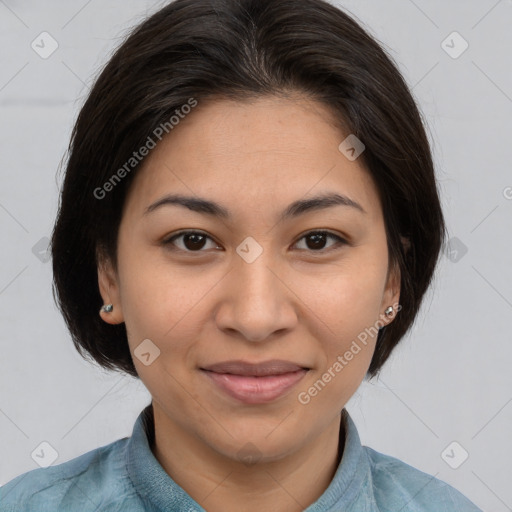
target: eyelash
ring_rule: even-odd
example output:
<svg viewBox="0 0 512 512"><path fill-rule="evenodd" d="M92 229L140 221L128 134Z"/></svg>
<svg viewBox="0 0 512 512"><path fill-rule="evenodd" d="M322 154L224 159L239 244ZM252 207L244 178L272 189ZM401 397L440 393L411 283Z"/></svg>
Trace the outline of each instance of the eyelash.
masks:
<svg viewBox="0 0 512 512"><path fill-rule="evenodd" d="M327 235L328 237L336 240L337 244L329 248L316 250L300 249L313 253L324 253L341 248L340 246L347 245L348 243L345 239L331 232L323 230L313 230L304 234L297 242L309 236L314 234ZM174 240L185 235L195 234L202 235L213 241L211 237L205 233L200 231L189 230L187 231L181 231L162 241L162 245L171 250L181 251L187 253L195 253L206 252L202 249L195 251L193 251L172 247Z"/></svg>

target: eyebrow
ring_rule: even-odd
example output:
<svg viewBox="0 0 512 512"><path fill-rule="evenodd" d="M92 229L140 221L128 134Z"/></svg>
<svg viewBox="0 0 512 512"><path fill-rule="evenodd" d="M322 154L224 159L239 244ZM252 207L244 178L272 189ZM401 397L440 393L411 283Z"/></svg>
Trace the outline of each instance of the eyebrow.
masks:
<svg viewBox="0 0 512 512"><path fill-rule="evenodd" d="M308 198L297 200L289 205L280 215L279 222L302 215L308 212L321 210L335 206L345 206L353 208L365 214L367 213L361 205L355 201L344 195L336 193L327 193ZM148 206L145 210L143 216L152 212L165 205L176 205L188 208L189 210L214 217L225 219L229 219L231 215L230 211L223 206L210 200L198 197L175 194L170 194L165 196Z"/></svg>

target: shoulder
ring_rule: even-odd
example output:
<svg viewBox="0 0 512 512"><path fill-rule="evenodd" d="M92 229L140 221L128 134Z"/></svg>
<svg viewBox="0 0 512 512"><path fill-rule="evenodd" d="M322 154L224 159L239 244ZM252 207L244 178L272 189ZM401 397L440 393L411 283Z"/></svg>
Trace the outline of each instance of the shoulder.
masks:
<svg viewBox="0 0 512 512"><path fill-rule="evenodd" d="M363 449L367 456L370 466L374 494L376 502L382 511L399 510L411 512L483 512L461 493L448 484L432 476L417 469L394 457L376 451L364 445Z"/></svg>
<svg viewBox="0 0 512 512"><path fill-rule="evenodd" d="M123 438L102 447L90 451L66 462L44 468L37 468L20 475L0 487L0 512L25 512L37 510L41 512L73 510L77 503L82 504L81 511L97 511L99 506L124 499L128 504L132 498L137 498L125 469L124 452L128 438Z"/></svg>

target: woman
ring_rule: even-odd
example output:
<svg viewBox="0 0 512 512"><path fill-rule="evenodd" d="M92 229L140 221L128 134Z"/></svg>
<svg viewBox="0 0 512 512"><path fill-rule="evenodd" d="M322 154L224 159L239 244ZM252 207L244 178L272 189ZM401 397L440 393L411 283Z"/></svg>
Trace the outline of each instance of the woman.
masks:
<svg viewBox="0 0 512 512"><path fill-rule="evenodd" d="M396 66L373 39L346 14L322 0L176 0L156 13L134 30L102 71L81 111L73 132L59 211L52 238L54 281L58 302L79 352L105 367L140 378L153 398L138 418L131 435L62 464L25 473L0 488L0 510L249 511L475 511L480 510L454 488L394 458L361 446L356 427L344 406L366 376L374 377L413 323L432 278L446 233L429 146L418 109Z"/></svg>

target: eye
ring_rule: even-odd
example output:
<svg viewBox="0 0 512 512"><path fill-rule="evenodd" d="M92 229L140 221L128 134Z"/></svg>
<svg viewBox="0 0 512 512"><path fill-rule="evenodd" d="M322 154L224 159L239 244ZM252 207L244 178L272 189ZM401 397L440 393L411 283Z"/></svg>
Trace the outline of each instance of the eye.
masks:
<svg viewBox="0 0 512 512"><path fill-rule="evenodd" d="M187 252L202 252L201 250L205 245L205 241L208 239L213 241L209 236L202 232L196 231L182 231L163 241L163 245L168 246L175 246L174 241L181 238L183 239L182 247L177 247L177 249ZM170 247L173 251L176 247ZM218 247L217 245L214 247Z"/></svg>
<svg viewBox="0 0 512 512"><path fill-rule="evenodd" d="M312 231L307 233L300 238L299 241L305 239L311 242L308 247L308 243L306 241L306 250L309 249L313 252L320 252L325 250L324 246L326 239L334 240L338 243L333 245L343 245L347 243L344 239L339 236L327 231ZM332 247L326 250L330 250Z"/></svg>
<svg viewBox="0 0 512 512"><path fill-rule="evenodd" d="M186 252L203 252L207 240L213 241L213 239L204 233L199 231L182 231L166 239L162 243L166 246L171 246L170 249L177 249ZM311 231L301 237L298 241L306 240L306 249L315 252L320 252L325 250L325 245L327 238L333 240L337 243L330 245L343 245L348 242L339 236L327 231ZM181 248L174 242L179 239L182 239ZM214 248L220 247L214 243Z"/></svg>

